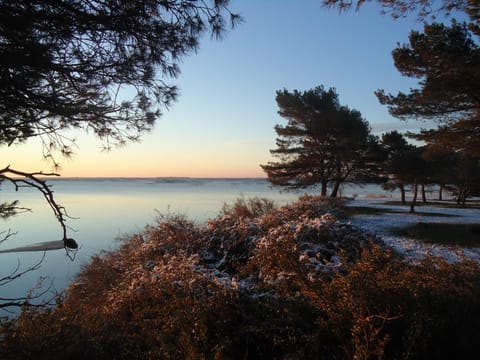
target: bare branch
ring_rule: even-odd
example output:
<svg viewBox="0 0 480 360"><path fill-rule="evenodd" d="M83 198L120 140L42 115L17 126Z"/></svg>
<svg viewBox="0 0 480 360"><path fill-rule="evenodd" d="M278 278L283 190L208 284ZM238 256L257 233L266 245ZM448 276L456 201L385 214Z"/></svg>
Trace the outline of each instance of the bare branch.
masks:
<svg viewBox="0 0 480 360"><path fill-rule="evenodd" d="M34 287L30 289L25 297L8 298L4 298L0 297L0 309L7 311L6 309L14 307L22 308L25 307L43 307L54 304L59 295L55 290L54 292L53 280L51 280L47 287L44 287L45 280L48 279L45 277L40 277ZM39 266L43 261L45 254L44 254L41 260L35 265L26 270L21 273L22 275L28 272L38 269ZM52 293L52 296L45 297L47 293Z"/></svg>
<svg viewBox="0 0 480 360"><path fill-rule="evenodd" d="M10 230L0 232L0 236L1 235L5 234L3 238L3 239L0 240L0 244L6 241L11 237L17 234L15 233L17 232L13 232L9 229Z"/></svg>
<svg viewBox="0 0 480 360"><path fill-rule="evenodd" d="M20 271L20 261L17 261L17 265L15 269L8 275L2 278L0 278L0 287L5 285L15 280L28 273L36 270L40 268L45 258L46 252L43 252L42 258L36 263L33 265L24 270ZM5 299L0 298L0 301Z"/></svg>
<svg viewBox="0 0 480 360"><path fill-rule="evenodd" d="M52 210L62 229L64 246L68 257L73 260L75 256L72 250L74 251L79 247L75 240L67 236L67 226L66 222L68 218L71 218L64 207L60 205L55 201L52 190L45 180L42 179L38 176L60 176L56 173L35 172L31 173L25 172L13 169L8 166L0 170L0 181L6 180L13 184L16 191L23 187L28 187L36 189L42 194Z"/></svg>

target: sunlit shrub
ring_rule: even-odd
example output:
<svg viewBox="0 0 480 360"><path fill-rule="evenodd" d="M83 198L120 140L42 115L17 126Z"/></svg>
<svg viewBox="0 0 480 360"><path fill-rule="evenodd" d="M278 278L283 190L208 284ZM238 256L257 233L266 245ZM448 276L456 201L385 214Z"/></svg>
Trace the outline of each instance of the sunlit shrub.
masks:
<svg viewBox="0 0 480 360"><path fill-rule="evenodd" d="M478 263L466 260L452 265L439 258L429 257L413 265L387 249L379 240L348 224L339 222L333 214L341 211L339 203L322 198L304 197L297 203L260 213L253 217L237 210L221 214L202 227L179 216L170 216L123 241L118 250L102 253L92 259L66 291L64 298L55 309L25 309L17 319L3 323L0 328L0 359L6 359L267 359L427 359L478 358L476 340L480 331L480 269Z"/></svg>
<svg viewBox="0 0 480 360"><path fill-rule="evenodd" d="M263 215L267 213L275 208L274 202L266 198L255 197L246 199L242 197L236 200L233 204L224 203L220 212L220 216L230 216L236 218L245 218L243 217L254 218Z"/></svg>

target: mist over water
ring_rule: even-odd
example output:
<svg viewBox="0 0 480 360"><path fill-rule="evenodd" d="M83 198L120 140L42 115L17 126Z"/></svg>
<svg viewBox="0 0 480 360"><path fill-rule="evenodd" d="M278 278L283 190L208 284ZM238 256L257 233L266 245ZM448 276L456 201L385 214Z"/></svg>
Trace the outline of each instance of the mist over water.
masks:
<svg viewBox="0 0 480 360"><path fill-rule="evenodd" d="M189 219L201 223L217 215L224 203L231 203L240 197L264 197L274 201L277 207L298 199L299 193L282 193L279 189L270 187L266 179L211 179L165 178L125 179L119 178L99 179L49 179L57 203L65 207L72 218L66 222L72 229L69 234L80 245L75 260L71 261L66 255L65 250L48 251L40 269L29 273L7 285L0 287L0 297L22 297L37 281L38 277L47 276L57 290L61 290L70 283L83 264L87 263L91 256L103 250L114 249L118 244L118 238L141 231L147 224L154 224L158 214L183 214ZM16 190L7 183L3 183L0 192L2 202L18 199L21 207L31 207L32 211L18 215L6 221L0 221L0 231L10 231L18 233L0 246L0 250L36 243L58 240L62 240L62 230L55 218L52 211L39 192L28 188ZM43 252L0 254L0 278L9 274L19 265L22 270L42 260ZM344 189L344 195L372 192L383 192L376 186L365 189L357 188Z"/></svg>

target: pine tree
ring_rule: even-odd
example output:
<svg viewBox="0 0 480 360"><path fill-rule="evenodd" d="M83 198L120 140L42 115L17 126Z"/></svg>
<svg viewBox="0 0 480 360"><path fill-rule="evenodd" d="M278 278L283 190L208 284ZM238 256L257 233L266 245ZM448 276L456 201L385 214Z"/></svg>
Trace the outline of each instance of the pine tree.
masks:
<svg viewBox="0 0 480 360"><path fill-rule="evenodd" d="M368 122L362 117L360 112L340 104L336 91L332 88L325 90L323 86L319 86L313 89L302 92L295 90L291 92L285 90L277 91L276 100L279 107L279 114L288 121L286 126L278 125L274 128L278 136L276 142L277 148L270 151L279 161L269 163L261 166L268 176L269 181L274 185L281 186L290 189L298 189L316 185L320 185L322 196L327 195L327 189L330 185L332 189L330 196L337 197L341 185L345 182L360 182L366 179L369 169L374 166L371 151L377 140L370 135L370 128Z"/></svg>

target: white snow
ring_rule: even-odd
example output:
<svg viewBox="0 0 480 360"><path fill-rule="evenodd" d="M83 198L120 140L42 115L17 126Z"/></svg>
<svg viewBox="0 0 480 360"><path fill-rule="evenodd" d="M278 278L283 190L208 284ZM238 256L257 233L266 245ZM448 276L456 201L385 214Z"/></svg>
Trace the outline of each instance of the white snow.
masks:
<svg viewBox="0 0 480 360"><path fill-rule="evenodd" d="M388 198L372 198L368 199L358 199L350 201L346 206L354 206L384 208L400 212L396 214L391 213L381 214L356 215L350 219L352 224L360 227L383 239L387 245L413 259L419 259L424 257L428 254L444 257L447 261L452 262L461 260L463 256L470 259L474 259L480 261L480 248L462 248L454 246L445 246L425 243L408 237L401 237L393 235L389 230L395 227L399 228L418 223L480 223L480 209L464 208L447 208L435 206L424 205L416 207L416 211L426 213L439 214L439 216L423 216L420 214L409 214L409 205L386 205L381 203L394 199Z"/></svg>

